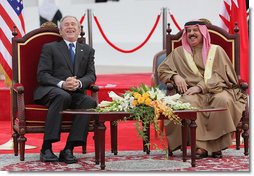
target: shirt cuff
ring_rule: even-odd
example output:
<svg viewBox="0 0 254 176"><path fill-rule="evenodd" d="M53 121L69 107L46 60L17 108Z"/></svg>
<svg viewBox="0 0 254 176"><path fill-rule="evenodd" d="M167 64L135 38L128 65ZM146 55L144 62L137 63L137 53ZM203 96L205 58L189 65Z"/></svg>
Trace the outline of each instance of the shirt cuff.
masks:
<svg viewBox="0 0 254 176"><path fill-rule="evenodd" d="M56 85L60 88L62 88L62 86L64 82L65 81L61 81Z"/></svg>
<svg viewBox="0 0 254 176"><path fill-rule="evenodd" d="M79 83L79 89L83 88L82 87L82 82L79 80L78 79Z"/></svg>

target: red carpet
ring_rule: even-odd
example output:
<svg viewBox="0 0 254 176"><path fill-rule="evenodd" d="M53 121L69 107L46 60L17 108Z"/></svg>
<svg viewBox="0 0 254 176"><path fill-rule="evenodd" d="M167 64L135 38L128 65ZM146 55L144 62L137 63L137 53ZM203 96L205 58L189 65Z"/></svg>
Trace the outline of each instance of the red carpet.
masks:
<svg viewBox="0 0 254 176"><path fill-rule="evenodd" d="M111 154L110 145L109 130L106 131L106 167L105 172L110 171L136 171L140 172L167 171L184 171L182 172L191 171L191 172L198 171L214 171L223 172L250 171L250 161L249 156L244 156L243 149L239 150L235 150L234 146L231 148L223 151L223 159L215 159L210 157L199 160L196 160L196 167L191 167L190 158L187 158L187 162L182 162L182 154L180 150L174 152L174 156L167 159L165 157L165 151L152 149L150 155L148 155L142 151L142 140L138 137L133 121L128 121L124 122L120 122L118 130L118 155ZM26 150L25 161L20 163L19 156L14 156L12 150L0 150L1 157L0 160L0 170L13 171L35 171L39 172L46 171L97 171L101 172L99 165L95 165L94 154L94 145L91 132L88 138L87 144L87 154L81 154L81 147L75 148L75 156L77 156L79 163L68 165L64 163L43 163L39 161L39 152L42 141L42 134L30 134L26 135L28 145L37 146L37 148ZM0 144L7 142L11 136L10 121L0 121L1 125L0 134ZM54 144L53 147L55 153L58 154L60 150L64 147L67 135L67 133L62 135L61 141ZM153 131L151 133L151 140L152 144L160 144L159 140L154 138ZM190 156L190 152L188 147L188 156ZM107 128L108 129L109 124L106 124ZM5 158L5 160L1 160L1 158Z"/></svg>
<svg viewBox="0 0 254 176"><path fill-rule="evenodd" d="M108 96L108 91L113 91L119 94L123 93L131 87L138 86L142 83L149 85L151 85L151 73L133 73L131 74L109 74L97 75L97 79L96 84L100 87L99 96L99 102L103 100L112 100ZM0 100L1 116L0 120L8 120L6 121L0 121L0 145L6 143L11 137L11 125L9 121L10 119L9 115L10 113L9 109L10 105L9 99L9 90L5 88L1 85L2 89L0 89L0 96L1 94ZM142 141L137 135L133 122L128 122L119 124L119 129L127 129L129 131L123 130L119 134L119 140L124 138L124 142L119 141L119 145L118 146L119 150L138 150L142 148ZM43 134L27 134L28 141L27 142L28 145L38 146L37 149L26 150L27 153L31 153L38 152L42 142ZM67 134L62 134L61 141L55 144L54 148L56 152L60 151L64 147L67 136ZM92 138L93 134L88 135L88 141L87 152L94 152L93 140ZM110 140L111 139L107 138L106 147L107 150L110 150ZM0 150L0 153L12 153L12 151L8 151ZM128 137L131 131L133 138ZM81 153L81 148L76 150ZM109 133L109 129L105 132ZM128 143L128 146L125 144Z"/></svg>
<svg viewBox="0 0 254 176"><path fill-rule="evenodd" d="M151 85L151 73L132 73L130 74L109 74L97 75L97 79L96 83L100 88L100 90L98 94L99 96L99 102L103 101L101 100L106 100L110 101L111 100L108 96L108 92L113 91L119 95L123 93L131 87L142 85L140 84L143 83L147 85ZM0 121L5 120L10 120L10 89L5 86L3 82L4 81L0 81Z"/></svg>
<svg viewBox="0 0 254 176"><path fill-rule="evenodd" d="M175 157L165 160L165 156L160 149L160 151L156 151L152 147L151 155L146 155L142 150L142 139L138 137L133 121L129 121L125 122L120 122L118 128L118 153L117 157L110 153L111 148L110 143L109 128L109 124L106 123L107 128L106 133L106 171L250 171L249 164L249 156L243 156L243 150L237 152L232 145L232 149L228 149L223 152L224 157L221 159L214 159L210 158L199 160L197 162L197 167L193 168L190 166L190 162L189 158L186 163L181 161L181 151L174 153ZM19 162L19 156L15 157L12 150L0 150L1 158L4 157L4 161L0 159L0 170L15 171L100 171L99 166L94 164L94 150L93 133L89 133L87 144L87 154L81 154L81 147L75 148L75 155L77 155L79 162L73 165L67 165L64 163L43 163L39 161L39 153L43 138L43 134L27 134L27 145L37 146L38 148L26 150L25 162ZM107 75L98 75L96 84L100 87L99 97L99 101L106 100L110 100L108 96L108 91L113 91L119 94L127 90L133 86L138 86L142 83L149 85L151 84L151 73L146 73L144 74L129 74ZM0 101L1 115L5 112L5 115L1 117L0 126L0 145L5 143L11 139L11 127L10 118L8 114L8 102L1 98ZM53 149L56 154L64 147L67 136L67 133L63 133L61 137L61 141L53 144ZM156 138L152 129L151 130L151 143L160 145L160 141ZM6 98L7 94L0 94Z"/></svg>
<svg viewBox="0 0 254 176"><path fill-rule="evenodd" d="M10 120L10 89L4 86L3 83L2 84L0 80L0 121L5 120Z"/></svg>
<svg viewBox="0 0 254 176"><path fill-rule="evenodd" d="M134 125L135 121L129 121L125 122L120 122L118 128L118 149L119 151L130 150L142 150L142 140L139 136L138 138L137 132ZM32 149L26 150L26 153L39 153L42 142L43 136L43 134L26 134L27 140L26 144L28 145L37 146L37 148L36 149ZM0 132L0 145L6 143L11 137L11 126L10 121L0 121L1 125ZM58 152L63 149L68 133L62 133L61 137L61 141L54 143L53 146L54 152ZM87 153L94 152L94 145L92 137L93 137L93 133L89 133L88 137L87 146ZM107 128L106 133L106 151L111 151L109 131L110 133L109 127L109 123L106 123ZM159 139L156 139L155 136L152 130L151 135L151 142L160 145ZM13 151L11 150L0 150L0 154L7 153L13 153ZM81 153L81 147L76 147L74 152Z"/></svg>
<svg viewBox="0 0 254 176"><path fill-rule="evenodd" d="M181 156L181 152L179 151L174 152L174 156L166 159L164 154L159 151L152 151L149 156L142 151L122 151L117 154L119 155L114 155L110 152L106 152L106 166L105 170L101 170L99 165L95 165L94 153L82 154L75 154L78 159L78 163L72 164L66 164L62 162L50 163L44 163L39 161L38 154L27 154L26 161L20 162L18 158L10 154L0 155L5 158L6 161L0 160L0 170L8 171L13 173L14 171L19 172L37 172L42 173L46 171L49 172L54 172L55 175L58 171L71 172L79 172L108 173L113 171L114 173L125 172L125 174L132 172L144 172L149 173L156 172L160 171L160 173L173 172L182 173L189 172L202 173L207 172L212 173L225 172L229 172L233 173L238 172L237 175L245 173L250 171L249 156L243 156L243 150L237 151L233 149L228 149L223 152L223 158L219 159L210 158L210 157L202 159L196 161L196 167L191 167L190 160L188 157L186 162L183 162ZM190 155L190 151L188 149L188 155Z"/></svg>
<svg viewBox="0 0 254 176"><path fill-rule="evenodd" d="M131 87L133 87L141 85L143 83L150 86L151 84L151 73L136 73L138 74L132 73L134 74L109 74L97 75L97 79L96 84L97 85L100 87L99 96L99 101L106 100L110 101L111 100L108 96L108 92L110 91L114 91L115 93L119 94L123 93Z"/></svg>
<svg viewBox="0 0 254 176"><path fill-rule="evenodd" d="M132 86L137 86L141 84L142 83L149 85L151 85L151 73L136 73L138 74L133 73L131 74L109 74L97 75L97 79L96 84L102 88L109 87L119 88L123 88L127 89Z"/></svg>

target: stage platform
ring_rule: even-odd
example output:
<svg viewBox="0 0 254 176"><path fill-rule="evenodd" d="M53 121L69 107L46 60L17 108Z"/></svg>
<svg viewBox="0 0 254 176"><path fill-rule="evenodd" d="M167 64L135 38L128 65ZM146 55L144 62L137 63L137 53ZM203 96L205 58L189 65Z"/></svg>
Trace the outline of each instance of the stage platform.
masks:
<svg viewBox="0 0 254 176"><path fill-rule="evenodd" d="M113 91L119 95L123 93L131 87L139 86L139 85L143 83L150 86L151 84L151 73L126 73L124 74L98 74L97 77L96 85L98 85L100 89L98 96L99 96L99 101L100 103L103 99L104 100L110 101L112 99L108 97L108 92ZM6 120L10 120L10 89L3 84L0 84L0 121Z"/></svg>
<svg viewBox="0 0 254 176"><path fill-rule="evenodd" d="M0 82L0 121L6 120L10 120L10 88L6 87L6 86L4 82L5 81L1 79Z"/></svg>
<svg viewBox="0 0 254 176"><path fill-rule="evenodd" d="M97 75L97 78L96 85L98 85L100 89L99 94L99 101L100 103L103 99L104 100L110 101L112 99L108 96L108 92L113 91L119 95L123 93L131 87L135 87L140 85L143 83L149 86L151 85L151 73L131 73L126 74L109 74Z"/></svg>

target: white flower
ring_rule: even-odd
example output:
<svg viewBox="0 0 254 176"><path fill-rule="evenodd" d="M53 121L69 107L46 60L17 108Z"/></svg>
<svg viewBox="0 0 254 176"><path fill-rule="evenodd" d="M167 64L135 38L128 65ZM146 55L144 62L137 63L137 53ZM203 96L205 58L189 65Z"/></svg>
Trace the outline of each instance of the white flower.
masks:
<svg viewBox="0 0 254 176"><path fill-rule="evenodd" d="M109 93L109 97L113 99L111 100L119 101L123 100L123 98L117 95L115 92L111 91Z"/></svg>
<svg viewBox="0 0 254 176"><path fill-rule="evenodd" d="M151 99L155 99L157 94L155 90L153 89L155 88L151 88L151 90L147 92L150 94Z"/></svg>
<svg viewBox="0 0 254 176"><path fill-rule="evenodd" d="M175 94L169 97L171 98L171 99L175 101L179 99L181 96L180 94Z"/></svg>
<svg viewBox="0 0 254 176"><path fill-rule="evenodd" d="M179 100L181 96L180 94L174 94L176 95L168 96L164 97L162 100L169 106L173 109L176 110L192 109L196 109L198 108L194 107L189 103L184 103Z"/></svg>
<svg viewBox="0 0 254 176"><path fill-rule="evenodd" d="M179 94L174 94L176 95L168 96L163 97L163 101L166 102L166 103L172 105L170 104L175 104L177 100L180 100L178 99L182 96Z"/></svg>
<svg viewBox="0 0 254 176"><path fill-rule="evenodd" d="M102 112L123 111L127 112L133 109L134 108L139 107L136 105L143 105L150 106L142 102L140 103L138 98L135 96L134 98L134 94L137 93L143 98L145 98L145 97L150 101L160 101L164 103L168 106L175 110L189 109L193 109L196 107L192 107L190 103L184 103L180 101L179 100L181 96L180 94L176 94L172 96L166 96L166 92L161 90L157 88L149 87L145 85L141 85L139 88L135 88L130 91L126 91L123 95L119 96L115 92L111 91L108 93L110 98L113 100L111 101L102 101L98 106L98 111ZM150 98L147 98L145 93L149 93Z"/></svg>
<svg viewBox="0 0 254 176"><path fill-rule="evenodd" d="M157 100L159 100L163 99L166 95L166 93L157 88L156 87L157 96Z"/></svg>
<svg viewBox="0 0 254 176"><path fill-rule="evenodd" d="M106 107L110 105L111 104L113 103L110 101L101 101L101 103L97 105L100 107Z"/></svg>

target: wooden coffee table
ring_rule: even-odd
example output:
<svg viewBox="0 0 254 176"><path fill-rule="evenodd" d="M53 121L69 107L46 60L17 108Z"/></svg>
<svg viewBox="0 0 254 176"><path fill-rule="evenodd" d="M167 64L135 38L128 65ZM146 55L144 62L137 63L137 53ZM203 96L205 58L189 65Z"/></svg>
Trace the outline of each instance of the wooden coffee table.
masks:
<svg viewBox="0 0 254 176"><path fill-rule="evenodd" d="M95 158L96 164L100 164L101 169L104 170L106 166L105 165L105 130L106 132L105 122L108 121L113 122L119 120L123 120L130 117L130 113L126 112L97 112L92 110L80 109L68 109L63 111L60 113L67 114L84 114L91 115L91 120L95 120L95 130L94 135L95 139ZM202 112L211 112L224 111L227 109L225 108L205 108L207 109L189 110L175 110L174 113L180 117L182 121L182 143L183 161L185 162L186 161L187 149L187 139L185 134L187 133L187 125L186 121L190 119L189 129L190 127L191 143L191 163L192 167L196 167L196 128L197 126L195 121L197 118L197 113ZM111 128L111 133L117 133L117 125L114 131ZM116 140L117 136L117 134L112 134L113 140ZM115 146L113 146L112 151L116 151L117 144L115 142ZM161 115L160 119L168 119L162 116ZM148 141L150 140L149 138ZM149 149L144 149L147 150Z"/></svg>

